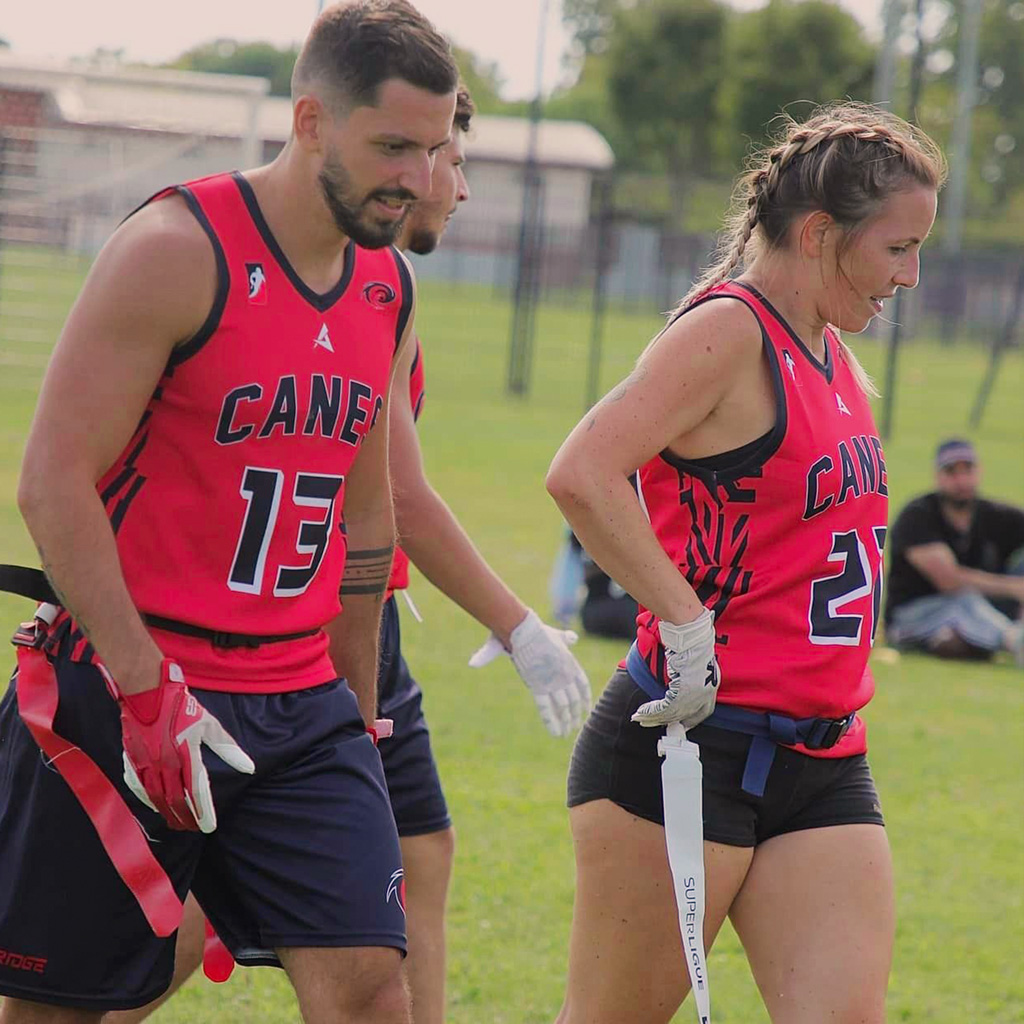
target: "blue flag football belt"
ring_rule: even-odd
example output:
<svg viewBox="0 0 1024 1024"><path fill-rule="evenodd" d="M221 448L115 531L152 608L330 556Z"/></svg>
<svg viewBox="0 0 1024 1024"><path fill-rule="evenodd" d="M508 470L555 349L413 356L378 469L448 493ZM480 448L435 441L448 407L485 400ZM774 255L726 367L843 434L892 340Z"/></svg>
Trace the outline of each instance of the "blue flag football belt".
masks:
<svg viewBox="0 0 1024 1024"><path fill-rule="evenodd" d="M741 788L750 795L762 797L778 744L789 746L800 743L811 749L828 749L836 745L849 730L856 718L855 711L840 719L812 718L796 719L775 712L765 713L729 705L717 704L712 714L702 723L730 731L742 733L753 737L746 761ZM662 699L666 689L651 671L634 642L626 658L627 671L635 683L654 699Z"/></svg>

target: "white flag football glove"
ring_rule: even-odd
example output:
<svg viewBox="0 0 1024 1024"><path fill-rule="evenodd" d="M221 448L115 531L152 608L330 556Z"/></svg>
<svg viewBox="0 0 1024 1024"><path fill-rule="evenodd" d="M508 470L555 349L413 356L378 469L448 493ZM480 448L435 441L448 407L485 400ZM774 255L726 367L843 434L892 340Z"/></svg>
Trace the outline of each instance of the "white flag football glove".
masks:
<svg viewBox="0 0 1024 1024"><path fill-rule="evenodd" d="M570 630L555 629L543 623L531 609L525 618L510 634L511 652L506 652L498 639L492 636L469 660L470 667L482 667L504 653L510 653L514 666L532 694L542 719L549 732L555 736L569 735L577 730L589 710L591 698L589 682L583 669L568 647L577 641L577 634Z"/></svg>
<svg viewBox="0 0 1024 1024"><path fill-rule="evenodd" d="M161 665L161 681L158 688L131 695L121 694L108 675L107 682L121 707L124 771L125 782L139 800L162 815L173 829L210 833L216 829L216 818L208 774L201 757L201 748L204 743L233 769L252 775L256 766L215 717L206 710L186 687L182 670L174 661L165 658Z"/></svg>
<svg viewBox="0 0 1024 1024"><path fill-rule="evenodd" d="M720 673L715 651L714 617L710 610L705 609L697 619L684 625L677 625L663 621L659 624L659 633L665 649L669 684L665 698L650 701L640 706L631 719L643 726L661 726L680 721L687 730L698 724L710 715L714 709L720 678Z"/></svg>

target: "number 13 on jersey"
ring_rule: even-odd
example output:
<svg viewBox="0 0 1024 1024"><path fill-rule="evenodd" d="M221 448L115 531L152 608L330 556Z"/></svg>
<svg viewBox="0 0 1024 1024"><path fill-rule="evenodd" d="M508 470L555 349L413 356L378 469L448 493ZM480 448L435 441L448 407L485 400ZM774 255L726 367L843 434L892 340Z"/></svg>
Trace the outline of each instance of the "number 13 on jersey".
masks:
<svg viewBox="0 0 1024 1024"><path fill-rule="evenodd" d="M227 584L232 591L253 594L262 594L268 553L280 513L285 474L280 470L249 466L244 469L239 491L247 505ZM343 476L306 473L296 473L290 499L293 505L320 510L318 517L298 519L295 546L297 555L308 555L304 564L277 566L273 590L274 597L294 597L304 593L317 573L330 542L335 518L335 504L344 480ZM298 513L293 511L285 521L295 523Z"/></svg>

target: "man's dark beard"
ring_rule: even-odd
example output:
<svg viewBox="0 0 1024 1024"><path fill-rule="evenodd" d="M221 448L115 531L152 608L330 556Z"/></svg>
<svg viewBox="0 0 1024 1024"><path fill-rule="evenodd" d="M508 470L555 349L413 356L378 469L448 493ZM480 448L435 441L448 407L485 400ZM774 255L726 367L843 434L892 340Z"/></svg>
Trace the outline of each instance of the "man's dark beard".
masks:
<svg viewBox="0 0 1024 1024"><path fill-rule="evenodd" d="M372 193L357 205L351 199L351 181L340 161L335 157L327 157L318 178L323 198L339 231L360 246L369 249L377 249L393 244L404 224L407 215L390 222L376 223L362 219L368 205L376 198L391 198L403 200L415 200L414 196L403 190L380 190Z"/></svg>
<svg viewBox="0 0 1024 1024"><path fill-rule="evenodd" d="M434 251L439 243L440 237L438 232L423 228L413 231L408 242L407 247L409 250L418 255L426 255Z"/></svg>

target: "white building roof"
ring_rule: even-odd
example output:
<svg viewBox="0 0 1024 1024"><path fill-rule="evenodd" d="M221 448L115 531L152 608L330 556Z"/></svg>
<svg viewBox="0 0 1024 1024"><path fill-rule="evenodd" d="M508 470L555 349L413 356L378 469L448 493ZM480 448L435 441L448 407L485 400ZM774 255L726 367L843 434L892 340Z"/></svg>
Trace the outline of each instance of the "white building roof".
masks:
<svg viewBox="0 0 1024 1024"><path fill-rule="evenodd" d="M270 87L265 78L163 69L31 61L0 51L0 86L48 92L62 121L80 125L108 125L200 134L245 136L255 115L255 105L262 102Z"/></svg>
<svg viewBox="0 0 1024 1024"><path fill-rule="evenodd" d="M62 120L75 124L146 128L180 133L246 138L255 129L260 140L284 142L290 135L292 111L289 99L267 96L269 82L264 78L163 69L107 67L27 61L0 50L0 86L46 91L51 95ZM601 134L585 123L565 121L542 121L537 134L537 160L544 165L606 170L615 163L611 148ZM530 128L527 118L475 115L467 145L474 159L522 164L527 156Z"/></svg>
<svg viewBox="0 0 1024 1024"><path fill-rule="evenodd" d="M541 164L602 170L610 169L614 163L614 153L605 138L593 127L583 122L544 120L539 125L537 141L537 159ZM529 141L530 124L527 118L475 115L471 124L468 147L475 159L493 159L521 163L526 160Z"/></svg>

